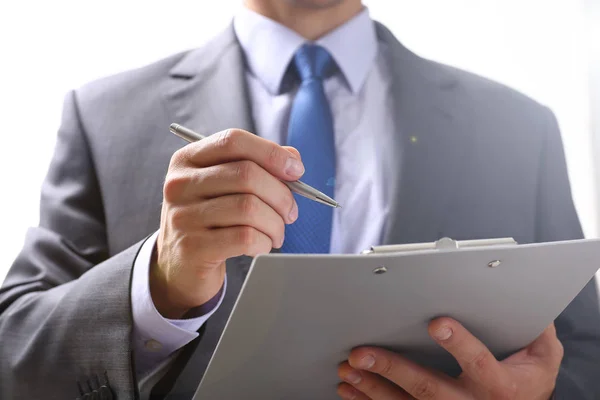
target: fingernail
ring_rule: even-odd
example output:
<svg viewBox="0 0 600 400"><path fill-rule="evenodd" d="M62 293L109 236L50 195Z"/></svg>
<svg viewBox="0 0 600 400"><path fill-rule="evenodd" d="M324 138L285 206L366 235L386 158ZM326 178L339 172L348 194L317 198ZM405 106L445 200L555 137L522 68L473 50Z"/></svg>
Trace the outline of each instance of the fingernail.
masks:
<svg viewBox="0 0 600 400"><path fill-rule="evenodd" d="M364 357L358 362L358 368L363 369L370 369L375 363L375 359L372 355L368 355Z"/></svg>
<svg viewBox="0 0 600 400"><path fill-rule="evenodd" d="M298 207L296 201L294 201L293 204L292 208L289 214L289 218L290 222L294 222L298 217Z"/></svg>
<svg viewBox="0 0 600 400"><path fill-rule="evenodd" d="M356 371L352 371L350 372L344 376L344 380L348 381L347 382L355 385L360 383L362 379L361 374Z"/></svg>
<svg viewBox="0 0 600 400"><path fill-rule="evenodd" d="M291 176L298 177L302 176L304 174L304 170L305 170L303 165L302 162L292 157L289 157L286 162L285 169L285 173Z"/></svg>
<svg viewBox="0 0 600 400"><path fill-rule="evenodd" d="M279 247L280 249L283 245L285 240L285 235L283 235L280 243Z"/></svg>
<svg viewBox="0 0 600 400"><path fill-rule="evenodd" d="M443 341L447 340L452 336L453 332L449 327L443 327L434 332L434 337L438 340Z"/></svg>

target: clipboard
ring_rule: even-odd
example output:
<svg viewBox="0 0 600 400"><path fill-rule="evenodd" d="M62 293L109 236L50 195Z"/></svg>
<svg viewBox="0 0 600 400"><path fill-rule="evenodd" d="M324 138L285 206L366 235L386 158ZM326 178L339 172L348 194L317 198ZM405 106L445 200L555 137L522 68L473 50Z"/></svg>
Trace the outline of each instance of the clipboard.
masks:
<svg viewBox="0 0 600 400"><path fill-rule="evenodd" d="M428 336L427 325L434 317L447 316L457 319L486 345L499 360L530 344L568 305L593 277L600 267L600 239L595 239L519 245L510 238L462 241L445 238L433 243L373 247L361 255L305 255L271 254L255 258L223 333L193 400L226 400L242 398L295 399L323 400L336 398L337 366L347 358L351 349L361 345L373 345L396 351L419 363L454 375L460 372L455 360Z"/></svg>

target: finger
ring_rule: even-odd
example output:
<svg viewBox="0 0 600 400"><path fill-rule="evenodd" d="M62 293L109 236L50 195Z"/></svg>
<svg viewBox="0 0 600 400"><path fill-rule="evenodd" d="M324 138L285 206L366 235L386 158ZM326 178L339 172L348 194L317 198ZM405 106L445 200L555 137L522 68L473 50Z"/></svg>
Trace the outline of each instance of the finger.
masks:
<svg viewBox="0 0 600 400"><path fill-rule="evenodd" d="M280 215L275 212L272 208L255 195L242 194L219 197L205 201L197 205L186 207L187 213L191 218L201 219L205 227L209 229L232 227L233 226L250 226L269 236L275 248L280 248L284 241L285 224ZM181 218L188 218L184 214Z"/></svg>
<svg viewBox="0 0 600 400"><path fill-rule="evenodd" d="M288 223L292 223L297 219L298 209L295 199L288 187L253 161L239 161L203 168L182 168L176 171L171 171L167 176L164 188L164 197L167 202L177 204L183 204L197 201L199 199L211 199L226 195L247 193L255 195L271 207Z"/></svg>
<svg viewBox="0 0 600 400"><path fill-rule="evenodd" d="M181 158L199 167L205 167L234 161L249 160L256 163L278 178L290 181L298 180L304 172L304 165L287 150L275 143L243 130L235 129L230 129L212 135L200 141L188 145L177 151L176 162Z"/></svg>
<svg viewBox="0 0 600 400"><path fill-rule="evenodd" d="M349 358L349 365L355 369L375 373L399 386L415 398L419 400L424 399L431 400L442 399L447 400L458 399L462 397L461 389L457 384L446 377L439 375L428 369L422 367L392 352L383 349L366 347L353 350ZM366 391L365 394L370 395Z"/></svg>
<svg viewBox="0 0 600 400"><path fill-rule="evenodd" d="M299 151L295 148L290 146L282 146L283 148L287 150L294 155L297 159L301 160L301 155Z"/></svg>
<svg viewBox="0 0 600 400"><path fill-rule="evenodd" d="M373 400L352 386L346 383L339 383L337 390L337 395L343 399L352 400Z"/></svg>
<svg viewBox="0 0 600 400"><path fill-rule="evenodd" d="M349 385L353 387L366 397L372 400L408 400L412 398L404 390L378 375L367 371L360 371L353 368L346 362L339 366L338 371L338 376Z"/></svg>
<svg viewBox="0 0 600 400"><path fill-rule="evenodd" d="M486 387L494 387L502 383L501 378L507 376L501 365L485 345L469 332L458 322L449 318L441 318L431 322L429 326L429 333L437 343L450 353L454 357L461 367L464 374L474 381Z"/></svg>
<svg viewBox="0 0 600 400"><path fill-rule="evenodd" d="M564 348L557 336L555 325L553 323L547 327L537 339L528 346L528 354L531 356L536 357L553 365L560 365L564 354Z"/></svg>
<svg viewBox="0 0 600 400"><path fill-rule="evenodd" d="M245 255L254 257L260 254L269 254L273 246L272 241L268 236L254 228L249 226L238 226L207 231L199 238L189 237L190 245L194 245L198 248L202 245L202 249L197 249L207 261L222 262L230 258ZM185 236L182 240L186 240Z"/></svg>

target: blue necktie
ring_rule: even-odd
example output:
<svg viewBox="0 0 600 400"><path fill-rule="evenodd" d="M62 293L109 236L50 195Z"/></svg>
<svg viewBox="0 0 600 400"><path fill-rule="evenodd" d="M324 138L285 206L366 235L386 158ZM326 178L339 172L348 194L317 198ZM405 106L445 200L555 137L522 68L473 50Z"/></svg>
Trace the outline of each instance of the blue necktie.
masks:
<svg viewBox="0 0 600 400"><path fill-rule="evenodd" d="M324 92L323 79L334 70L335 65L329 53L323 48L316 45L308 44L301 47L295 55L294 61L301 83L293 103L289 123L287 145L295 147L300 153L306 170L301 180L331 197L334 197L335 175L335 153L333 120L329 104ZM299 217L295 223L286 226L285 241L281 251L285 253L329 253L333 212L332 208L294 194L299 208Z"/></svg>

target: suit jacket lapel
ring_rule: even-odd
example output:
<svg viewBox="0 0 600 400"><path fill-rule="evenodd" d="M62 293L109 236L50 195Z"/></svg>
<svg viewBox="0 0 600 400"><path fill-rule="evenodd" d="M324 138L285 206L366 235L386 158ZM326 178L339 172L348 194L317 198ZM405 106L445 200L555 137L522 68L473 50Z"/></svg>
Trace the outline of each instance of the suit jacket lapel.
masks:
<svg viewBox="0 0 600 400"><path fill-rule="evenodd" d="M237 41L232 24L226 30L202 48L189 52L170 72L170 79L164 94L165 103L174 123L178 123L205 135L211 134L230 128L237 128L250 131L254 130L249 104L247 86L245 78L243 53Z"/></svg>
<svg viewBox="0 0 600 400"><path fill-rule="evenodd" d="M396 112L396 134L393 138L398 156L395 160L399 178L392 182L393 197L390 209L390 215L384 233L384 243L391 244L434 241L443 236L444 226L444 215L449 212L450 196L461 171L457 170L462 153L469 150L461 138L460 116L455 112L457 83L451 73L440 75L440 67L431 68L434 64L418 57L399 43L388 29L377 23L378 38L387 45L390 51L394 104Z"/></svg>

